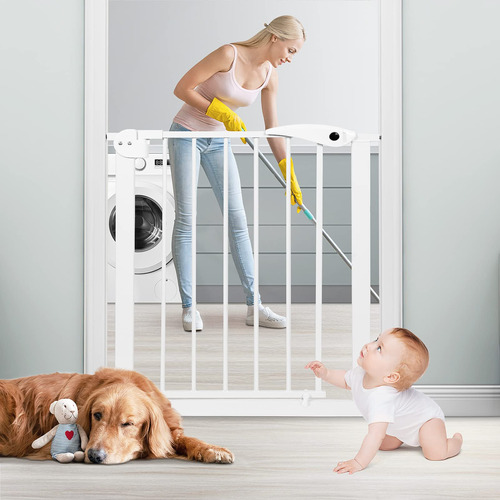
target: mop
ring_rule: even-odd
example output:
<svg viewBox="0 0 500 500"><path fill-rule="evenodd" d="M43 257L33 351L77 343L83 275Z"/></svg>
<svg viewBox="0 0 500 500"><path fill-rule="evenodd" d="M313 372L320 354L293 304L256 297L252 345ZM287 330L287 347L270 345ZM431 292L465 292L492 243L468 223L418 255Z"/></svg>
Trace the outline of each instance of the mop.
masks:
<svg viewBox="0 0 500 500"><path fill-rule="evenodd" d="M322 227L322 235L338 254L349 268L352 270L352 263L340 248ZM258 156L282 186L282 187L286 189L286 182L276 170L262 152L258 150ZM315 218L305 205L297 202L297 204L309 220L310 220L316 225L318 224ZM371 293L376 300L380 303L380 299L378 295L371 286L370 289ZM255 150L254 144L249 138L245 138L247 143L252 148L250 149Z"/></svg>

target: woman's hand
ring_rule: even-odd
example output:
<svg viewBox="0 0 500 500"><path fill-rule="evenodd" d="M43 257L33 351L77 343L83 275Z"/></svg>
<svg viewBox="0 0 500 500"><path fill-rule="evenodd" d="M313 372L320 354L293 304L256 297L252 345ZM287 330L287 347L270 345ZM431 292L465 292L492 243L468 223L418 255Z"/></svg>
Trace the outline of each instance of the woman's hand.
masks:
<svg viewBox="0 0 500 500"><path fill-rule="evenodd" d="M235 131L240 132L244 129L246 132L246 128L240 117L231 109L219 100L215 97L206 111L206 115L221 122L225 125L226 130L231 131ZM242 142L246 144L245 138L241 138Z"/></svg>
<svg viewBox="0 0 500 500"><path fill-rule="evenodd" d="M350 459L352 460L338 462L337 466L332 470L340 474L343 473L349 473L350 475L356 472L363 470L363 467L354 459Z"/></svg>
<svg viewBox="0 0 500 500"><path fill-rule="evenodd" d="M290 158L290 168L291 178L290 182L292 194L291 195L291 204L295 205L296 202L299 205L302 205L302 194L301 189L296 178L294 170L293 160L294 159ZM286 181L286 157L279 162L279 167ZM299 213L301 209L298 205L297 207L297 213Z"/></svg>

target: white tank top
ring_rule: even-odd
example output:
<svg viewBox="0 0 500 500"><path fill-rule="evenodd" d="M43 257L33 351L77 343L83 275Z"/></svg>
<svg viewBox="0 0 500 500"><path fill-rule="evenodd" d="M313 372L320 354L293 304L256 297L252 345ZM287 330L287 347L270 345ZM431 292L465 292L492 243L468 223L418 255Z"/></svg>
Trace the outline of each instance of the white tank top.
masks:
<svg viewBox="0 0 500 500"><path fill-rule="evenodd" d="M211 102L215 97L225 104L234 111L241 107L248 106L254 102L262 89L267 86L272 73L272 66L270 62L268 72L264 82L259 88L250 90L240 86L236 80L235 75L235 68L237 60L237 50L235 46L230 44L234 50L234 59L230 69L226 72L217 72L208 79L197 86L195 90L206 99ZM190 130L196 131L225 130L224 124L208 116L189 104L185 103L175 117L173 121L185 127Z"/></svg>

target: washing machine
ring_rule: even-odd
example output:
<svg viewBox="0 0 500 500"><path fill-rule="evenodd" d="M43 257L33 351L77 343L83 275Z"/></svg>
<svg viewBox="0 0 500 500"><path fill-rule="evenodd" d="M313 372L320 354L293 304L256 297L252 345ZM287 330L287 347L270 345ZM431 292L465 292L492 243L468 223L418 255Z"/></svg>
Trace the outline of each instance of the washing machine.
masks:
<svg viewBox="0 0 500 500"><path fill-rule="evenodd" d="M171 249L172 233L175 214L172 182L169 164L164 166L162 154L152 154L145 159L136 159L135 209L134 302L139 303L153 303L162 301L162 256L163 238L166 238L167 257L166 262L166 301L170 303L181 303ZM114 304L116 295L116 154L108 154L108 195L107 218L107 301ZM162 190L163 168L167 168L167 199L165 204L166 210L162 209L163 188ZM166 218L166 235L162 231L163 218Z"/></svg>

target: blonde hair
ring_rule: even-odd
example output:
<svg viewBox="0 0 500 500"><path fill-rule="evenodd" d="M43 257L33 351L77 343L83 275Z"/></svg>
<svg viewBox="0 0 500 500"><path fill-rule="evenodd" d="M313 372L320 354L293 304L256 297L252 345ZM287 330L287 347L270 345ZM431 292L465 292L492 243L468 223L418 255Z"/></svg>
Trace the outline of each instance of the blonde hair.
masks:
<svg viewBox="0 0 500 500"><path fill-rule="evenodd" d="M400 375L400 380L393 386L399 391L405 390L411 387L424 373L429 363L429 353L427 348L423 342L415 335L410 331L404 328L395 328L389 333L400 339L405 344L405 354L400 364L396 369Z"/></svg>
<svg viewBox="0 0 500 500"><path fill-rule="evenodd" d="M275 18L268 24L264 23L265 28L249 39L241 42L236 42L236 44L249 47L258 47L267 44L271 39L273 35L282 40L289 40L306 39L305 31L302 25L295 17L286 15Z"/></svg>

